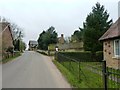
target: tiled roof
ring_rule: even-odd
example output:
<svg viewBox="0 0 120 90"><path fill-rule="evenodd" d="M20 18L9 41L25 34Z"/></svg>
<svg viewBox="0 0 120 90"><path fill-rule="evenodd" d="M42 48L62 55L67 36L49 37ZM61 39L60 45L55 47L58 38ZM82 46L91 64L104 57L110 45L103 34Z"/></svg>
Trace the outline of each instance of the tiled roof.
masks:
<svg viewBox="0 0 120 90"><path fill-rule="evenodd" d="M110 39L117 37L119 37L120 35L120 16L119 19L107 30L99 40L103 40Z"/></svg>

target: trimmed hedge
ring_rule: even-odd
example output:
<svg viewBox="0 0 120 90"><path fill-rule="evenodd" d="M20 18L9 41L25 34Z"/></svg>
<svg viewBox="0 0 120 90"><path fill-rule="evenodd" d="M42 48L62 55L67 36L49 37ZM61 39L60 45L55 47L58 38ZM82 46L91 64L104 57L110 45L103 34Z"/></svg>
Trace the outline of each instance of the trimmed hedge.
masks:
<svg viewBox="0 0 120 90"><path fill-rule="evenodd" d="M94 55L90 52L89 51L85 51L83 52L59 52L57 53L57 57L62 57L60 55L66 56L66 57L77 60L78 61L84 62L85 61L94 62L103 60L103 53L101 51L96 53L96 55ZM64 58L64 57L63 56L63 58Z"/></svg>

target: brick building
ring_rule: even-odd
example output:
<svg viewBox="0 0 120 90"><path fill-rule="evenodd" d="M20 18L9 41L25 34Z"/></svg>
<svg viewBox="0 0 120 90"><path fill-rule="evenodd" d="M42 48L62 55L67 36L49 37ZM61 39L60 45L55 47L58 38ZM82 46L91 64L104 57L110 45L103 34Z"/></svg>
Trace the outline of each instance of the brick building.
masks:
<svg viewBox="0 0 120 90"><path fill-rule="evenodd" d="M104 56L104 60L106 60L108 68L109 67L111 67L117 69L119 68L120 70L120 18L107 30L99 40L102 41L103 41L103 48Z"/></svg>

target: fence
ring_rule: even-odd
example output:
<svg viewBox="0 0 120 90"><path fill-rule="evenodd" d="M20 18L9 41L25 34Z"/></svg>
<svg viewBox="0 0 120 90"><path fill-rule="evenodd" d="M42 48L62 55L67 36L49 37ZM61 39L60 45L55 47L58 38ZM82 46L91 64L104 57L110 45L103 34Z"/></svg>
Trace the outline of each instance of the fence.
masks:
<svg viewBox="0 0 120 90"><path fill-rule="evenodd" d="M116 88L118 90L119 87L120 89L120 72L119 68L118 70L114 70L116 69L106 67L106 61L96 62L88 62L87 60L83 61L72 58L68 56L62 55L64 54L57 53L55 54L56 60L64 66L73 74L80 84L82 86L83 83L87 86L83 87L80 88L105 88L105 90L107 90L109 88Z"/></svg>

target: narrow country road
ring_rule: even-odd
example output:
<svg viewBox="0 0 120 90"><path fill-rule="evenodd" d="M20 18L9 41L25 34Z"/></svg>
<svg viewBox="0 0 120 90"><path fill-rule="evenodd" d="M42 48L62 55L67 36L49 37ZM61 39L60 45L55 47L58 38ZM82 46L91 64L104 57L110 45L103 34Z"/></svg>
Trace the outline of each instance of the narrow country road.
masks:
<svg viewBox="0 0 120 90"><path fill-rule="evenodd" d="M23 55L19 57L14 60L7 63L2 66L2 87L5 88L70 88L70 86L59 71L56 67L52 62L51 58L40 54L36 52L30 51L26 51Z"/></svg>

